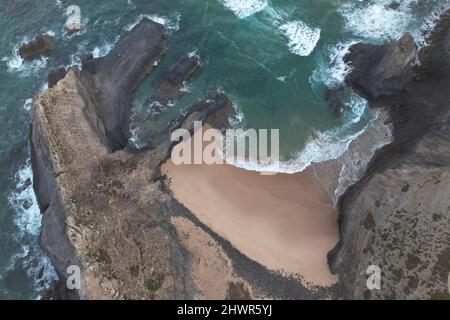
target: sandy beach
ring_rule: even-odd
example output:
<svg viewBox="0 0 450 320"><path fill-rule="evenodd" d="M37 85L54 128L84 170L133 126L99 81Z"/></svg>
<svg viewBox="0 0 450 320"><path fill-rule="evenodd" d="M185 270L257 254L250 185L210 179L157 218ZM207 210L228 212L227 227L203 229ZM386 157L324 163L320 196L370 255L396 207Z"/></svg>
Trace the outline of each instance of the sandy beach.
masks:
<svg viewBox="0 0 450 320"><path fill-rule="evenodd" d="M162 166L162 173L167 175L171 189L175 197L201 221L215 232L229 241L246 256L271 270L297 276L306 284L324 286L329 286L336 282L336 277L330 273L326 258L327 254L336 244L338 239L337 212L332 205L330 197L310 169L296 175L278 174L269 176L228 165L176 165L170 160Z"/></svg>

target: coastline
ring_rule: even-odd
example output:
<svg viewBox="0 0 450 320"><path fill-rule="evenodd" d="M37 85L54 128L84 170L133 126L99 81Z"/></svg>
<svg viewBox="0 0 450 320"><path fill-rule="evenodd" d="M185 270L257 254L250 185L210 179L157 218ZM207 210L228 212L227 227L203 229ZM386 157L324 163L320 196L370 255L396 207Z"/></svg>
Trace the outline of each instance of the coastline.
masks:
<svg viewBox="0 0 450 320"><path fill-rule="evenodd" d="M367 157L354 158L357 167L362 164L356 172L357 185L370 189L363 192L352 187L339 201L340 244L329 254L337 239L337 212L332 208L337 189L330 187L339 182L344 167L339 167L339 161L326 165L318 164L312 173L309 169L297 175L260 176L258 172L250 172L230 166L210 167L170 167L170 163L162 168L172 181L173 200L158 172L162 160L167 159L171 144L163 134L160 144L154 149L131 153L125 148L111 154L114 145L121 147L121 139L113 143L115 137L99 126L104 120L93 116L100 103L90 100L91 89L73 69L57 87L43 94L34 106L32 140L37 148L31 151L40 160L34 163L35 174L44 174L34 182L38 199L45 212L44 217L43 238L55 236L52 219L65 226L60 229L62 242L73 245L67 253L82 265L85 279L89 288L81 298L121 298L146 296L150 298L192 297L195 289L183 287L188 281L203 282L196 277L193 262L198 254L198 246L208 246L209 238L200 234L199 224L183 226L177 217L190 215L176 205L178 200L219 237L223 237L250 259L275 272L281 270L289 276L300 274L306 283L329 285L336 279L331 275L325 258L329 255L333 272L338 271L341 283L357 293L351 297L361 297L361 287L357 287L335 266L345 260L345 266L367 258L363 247L358 257L345 257L358 237L367 242L366 235L393 217L387 215L396 206L395 197L413 202L420 194L410 180L406 186L402 176L402 169L421 178L433 172L433 183L437 185L447 177L445 171L430 170L429 162L419 162L422 158L431 160L445 168L447 159L439 154L430 157L423 146L420 154L412 156L399 164L401 171L387 174L372 165L384 151L394 152L402 150L397 143L378 152L367 171L362 160L369 162ZM226 97L217 95L194 106L178 125L190 128L197 116L207 121L210 115L231 103ZM127 127L127 116L108 115L112 124ZM60 259L58 269L62 275L66 262L56 250L51 257L53 262ZM424 130L446 131L446 122L442 121ZM63 108L67 101L78 103L79 108L68 110ZM236 266L231 259L226 274L231 277ZM61 250L54 241L47 241L47 249ZM436 190L428 186L422 202L429 203L430 190ZM386 205L377 198L376 190L385 193ZM419 131L410 141L417 143L423 137ZM353 166L355 163L344 157L341 164ZM366 183L374 177L379 177L374 186ZM126 102L117 109L129 111ZM439 114L430 114L430 119L434 121ZM135 277L136 265L142 274ZM364 270L365 263L360 265L359 274ZM429 140L434 141L441 137L430 136ZM434 206L422 209L430 213ZM410 215L400 214L400 221ZM185 236L186 233L195 233L196 237ZM216 258L221 259L223 253L217 253ZM440 198L445 205L445 193ZM396 129L405 125L396 123ZM106 273L109 281L103 282ZM352 203L362 193L362 198ZM383 258L382 251L375 251ZM273 211L281 213L274 217ZM303 290L301 282L296 285ZM351 206L351 215L346 211ZM86 142L86 131L90 140ZM210 295L216 297L217 290ZM69 121L75 117L75 124ZM392 116L391 121L399 120Z"/></svg>

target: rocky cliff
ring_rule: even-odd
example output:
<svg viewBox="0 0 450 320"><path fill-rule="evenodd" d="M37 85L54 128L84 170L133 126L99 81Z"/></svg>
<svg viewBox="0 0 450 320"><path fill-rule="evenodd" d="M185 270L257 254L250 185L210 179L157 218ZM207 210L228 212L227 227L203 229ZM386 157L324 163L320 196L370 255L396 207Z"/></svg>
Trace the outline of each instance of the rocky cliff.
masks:
<svg viewBox="0 0 450 320"><path fill-rule="evenodd" d="M201 223L172 197L159 168L168 158L175 142L170 141L170 133L179 127L194 132L194 121L201 121L217 128L226 127L233 110L230 100L223 93L213 93L186 110L163 130L153 130L147 147L139 150L128 146L131 95L164 52L166 32L163 26L144 18L135 28L123 36L112 51L105 58L93 59L90 54L83 57L83 70L57 71L52 77L52 86L34 99L31 129L32 161L35 178L34 187L43 215L43 222L40 243L49 256L58 273L60 281L54 292L57 298L72 299L163 299L281 297L307 298L313 295L296 281L272 273L245 257ZM189 59L169 70L167 74L176 76L174 86L165 91L165 98L171 100L180 97L178 79L188 79L198 67L198 61ZM67 270L68 266L77 266L81 269L82 283L81 290L66 290ZM214 279L205 278L205 275L214 275Z"/></svg>
<svg viewBox="0 0 450 320"><path fill-rule="evenodd" d="M373 108L381 108L389 112L394 131L394 142L379 151L368 167L368 171L362 179L348 190L340 200L340 219L341 241L329 255L330 267L340 275L341 294L344 298L359 299L408 299L449 298L448 284L450 257L450 99L450 76L448 72L450 61L450 12L446 12L440 20L429 41L429 45L418 52L411 34L406 34L393 44L380 46L358 44L352 47L346 59L354 68L346 80L356 92L367 99ZM372 264L381 268L381 290L369 290L366 285L367 271Z"/></svg>

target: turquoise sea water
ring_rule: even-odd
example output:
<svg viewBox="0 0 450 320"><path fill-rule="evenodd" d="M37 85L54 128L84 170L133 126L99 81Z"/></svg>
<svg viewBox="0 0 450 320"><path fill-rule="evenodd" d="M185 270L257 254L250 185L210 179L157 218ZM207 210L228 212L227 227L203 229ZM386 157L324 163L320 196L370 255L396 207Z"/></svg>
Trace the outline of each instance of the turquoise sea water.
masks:
<svg viewBox="0 0 450 320"><path fill-rule="evenodd" d="M394 39L406 31L412 31L418 40L422 31L429 27L442 6L448 5L448 1L404 1L398 6L388 7L396 1L380 0L367 1L299 0L106 0L99 1L0 0L0 173L0 299L11 298L38 299L41 290L54 276L50 265L39 248L40 214L30 185L31 171L29 164L28 133L31 98L46 87L46 76L49 69L61 66L78 65L80 53L93 51L96 56L105 55L123 33L145 16L165 24L169 30L168 51L155 70L138 90L134 104L133 129L135 137L139 138L139 126L148 119L148 106L144 103L170 66L186 53L197 54L202 62L202 69L195 81L186 88L187 93L156 125L162 126L172 117L212 91L220 89L230 97L242 115L242 126L249 128L280 128L281 155L285 165L280 170L288 172L300 171L309 164L338 156L375 116L367 107L363 100L353 95L347 97L345 113L341 119L333 117L323 97L324 88L342 85L346 70L341 60L347 46L356 41L379 43ZM50 55L31 62L24 62L16 55L19 45L44 31L56 36L56 48ZM83 31L71 37L64 32L65 10L70 3L80 5L83 19Z"/></svg>

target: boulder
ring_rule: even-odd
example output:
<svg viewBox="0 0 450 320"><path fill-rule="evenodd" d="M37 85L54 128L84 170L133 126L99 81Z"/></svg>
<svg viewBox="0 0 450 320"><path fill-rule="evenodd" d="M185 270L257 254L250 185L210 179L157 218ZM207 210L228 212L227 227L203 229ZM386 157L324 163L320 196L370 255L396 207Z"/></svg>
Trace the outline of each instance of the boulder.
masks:
<svg viewBox="0 0 450 320"><path fill-rule="evenodd" d="M169 72L167 76L156 91L155 96L153 100L155 100L163 104L167 104L168 101L173 101L179 99L183 94L182 88L184 84L184 82L189 80L200 67L200 62L198 57L194 56L193 57L185 56L172 67Z"/></svg>
<svg viewBox="0 0 450 320"><path fill-rule="evenodd" d="M55 41L54 37L50 35L46 34L40 34L33 40L25 44L20 47L19 52L20 56L24 59L34 59L40 55L45 53L54 49Z"/></svg>

